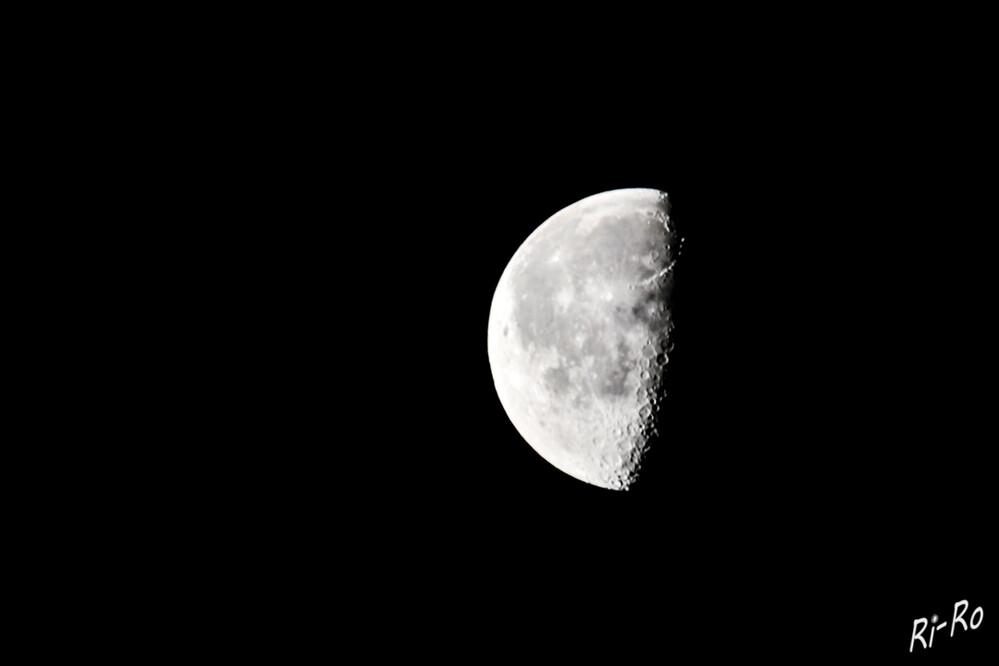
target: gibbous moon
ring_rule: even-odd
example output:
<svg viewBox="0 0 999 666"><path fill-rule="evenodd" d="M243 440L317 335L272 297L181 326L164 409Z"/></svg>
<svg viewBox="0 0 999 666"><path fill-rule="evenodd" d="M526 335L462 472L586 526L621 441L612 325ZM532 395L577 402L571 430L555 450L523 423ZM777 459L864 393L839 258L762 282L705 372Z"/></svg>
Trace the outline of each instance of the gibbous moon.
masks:
<svg viewBox="0 0 999 666"><path fill-rule="evenodd" d="M672 327L669 305L673 282L672 272L680 240L669 220L667 193L651 189L621 189L589 196L554 214L531 234L513 256L500 279L493 298L488 325L488 355L494 383L503 408L519 433L545 460L572 477L603 488L626 490L637 480L641 464L656 431Z"/></svg>

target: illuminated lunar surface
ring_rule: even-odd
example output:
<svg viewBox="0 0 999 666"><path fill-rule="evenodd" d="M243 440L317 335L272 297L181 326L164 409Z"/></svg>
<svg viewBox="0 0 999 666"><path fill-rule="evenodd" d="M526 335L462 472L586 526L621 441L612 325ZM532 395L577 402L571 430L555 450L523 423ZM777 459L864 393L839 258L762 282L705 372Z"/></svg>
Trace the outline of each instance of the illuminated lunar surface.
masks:
<svg viewBox="0 0 999 666"><path fill-rule="evenodd" d="M488 326L488 353L494 383L502 405L519 434L549 463L577 479L604 488L627 490L637 479L644 455L661 425L659 414L672 325L669 305L673 279L672 272L680 240L669 221L667 194L653 189L624 189L595 194L564 208L538 227L515 253L501 276L492 302Z"/></svg>

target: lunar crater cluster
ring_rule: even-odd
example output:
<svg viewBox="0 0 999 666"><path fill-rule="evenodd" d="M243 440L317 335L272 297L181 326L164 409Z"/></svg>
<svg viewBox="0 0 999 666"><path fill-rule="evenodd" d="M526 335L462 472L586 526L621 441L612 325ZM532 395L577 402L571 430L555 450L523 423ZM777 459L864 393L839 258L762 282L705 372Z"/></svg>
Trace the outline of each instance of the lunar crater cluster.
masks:
<svg viewBox="0 0 999 666"><path fill-rule="evenodd" d="M626 490L636 481L649 444L657 435L664 376L671 347L672 321L670 307L674 267L681 241L669 219L667 194L654 189L623 189L590 196L563 209L539 226L518 249L502 274L493 297L487 333L489 361L499 399L517 431L548 462L579 480L604 488Z"/></svg>

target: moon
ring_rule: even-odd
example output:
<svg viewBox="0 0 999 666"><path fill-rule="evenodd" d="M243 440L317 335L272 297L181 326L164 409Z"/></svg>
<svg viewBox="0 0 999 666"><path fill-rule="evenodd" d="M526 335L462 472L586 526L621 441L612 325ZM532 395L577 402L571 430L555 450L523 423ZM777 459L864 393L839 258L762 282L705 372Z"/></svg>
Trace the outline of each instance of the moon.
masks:
<svg viewBox="0 0 999 666"><path fill-rule="evenodd" d="M663 383L671 347L673 272L681 241L669 219L667 193L653 189L636 188L607 191L579 200L551 216L524 241L502 273L491 304L487 336L488 356L494 384L502 406L518 432L542 458L574 478L602 488L627 491L638 478L642 462L654 438L658 442Z"/></svg>

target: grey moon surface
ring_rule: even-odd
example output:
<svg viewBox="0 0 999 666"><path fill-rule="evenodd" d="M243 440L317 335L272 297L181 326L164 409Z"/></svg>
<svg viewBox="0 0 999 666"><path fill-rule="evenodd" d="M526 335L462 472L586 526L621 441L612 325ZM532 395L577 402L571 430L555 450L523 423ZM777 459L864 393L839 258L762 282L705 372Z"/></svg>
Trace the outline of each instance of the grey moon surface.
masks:
<svg viewBox="0 0 999 666"><path fill-rule="evenodd" d="M501 276L491 304L487 338L489 364L500 402L517 431L544 459L573 478L604 488L626 491L637 479L645 455L660 426L659 412L672 330L670 305L674 265L681 242L669 220L667 193L652 189L620 189L589 196L555 213L535 230L516 251Z"/></svg>

